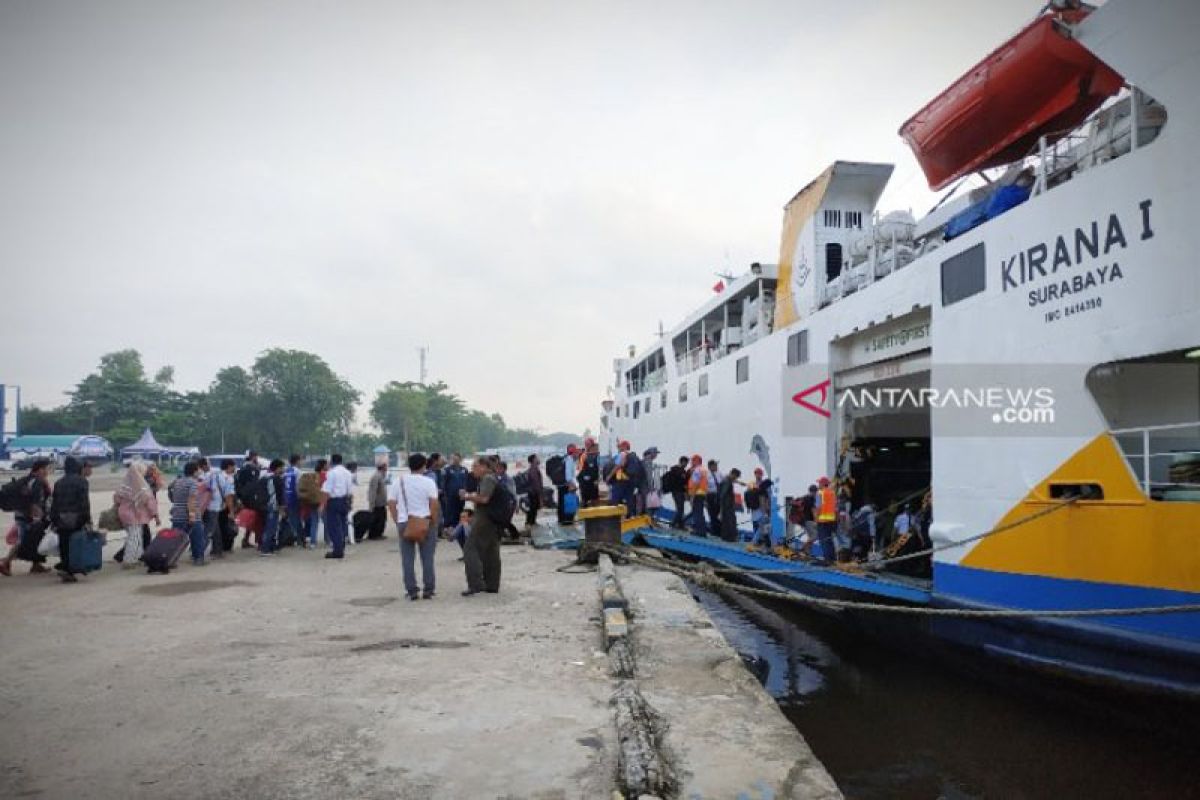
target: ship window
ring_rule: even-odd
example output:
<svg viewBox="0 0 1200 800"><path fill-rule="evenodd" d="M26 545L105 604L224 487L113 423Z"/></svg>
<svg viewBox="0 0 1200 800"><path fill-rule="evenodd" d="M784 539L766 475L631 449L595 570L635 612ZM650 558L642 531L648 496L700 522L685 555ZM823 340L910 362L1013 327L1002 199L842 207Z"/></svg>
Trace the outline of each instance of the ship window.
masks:
<svg viewBox="0 0 1200 800"><path fill-rule="evenodd" d="M640 401L633 403L633 418L635 419L639 418L641 405Z"/></svg>
<svg viewBox="0 0 1200 800"><path fill-rule="evenodd" d="M824 211L824 225L827 227L841 227L841 211L828 209Z"/></svg>
<svg viewBox="0 0 1200 800"><path fill-rule="evenodd" d="M1077 498L1083 500L1104 500L1104 494L1103 487L1096 483L1052 483L1049 487L1049 492L1051 499L1062 499Z"/></svg>
<svg viewBox="0 0 1200 800"><path fill-rule="evenodd" d="M701 375L698 380L698 396L708 396L708 380L709 376L707 373Z"/></svg>
<svg viewBox="0 0 1200 800"><path fill-rule="evenodd" d="M746 357L739 358L736 363L736 383L740 384L748 381L749 377L749 356L744 356Z"/></svg>
<svg viewBox="0 0 1200 800"><path fill-rule="evenodd" d="M644 399L644 413L650 413L651 409L651 401L649 397Z"/></svg>
<svg viewBox="0 0 1200 800"><path fill-rule="evenodd" d="M787 343L787 365L792 366L807 363L809 359L807 330L803 330L789 336Z"/></svg>
<svg viewBox="0 0 1200 800"><path fill-rule="evenodd" d="M848 211L846 214L846 228L854 228L861 229L862 225L862 212L852 211L854 212Z"/></svg>
<svg viewBox="0 0 1200 800"><path fill-rule="evenodd" d="M825 249L826 265L826 272L827 280L833 280L839 276L842 268L842 247L840 243L826 243Z"/></svg>
<svg viewBox="0 0 1200 800"><path fill-rule="evenodd" d="M942 262L941 273L942 305L948 306L984 291L986 287L986 265L984 244L980 243Z"/></svg>
<svg viewBox="0 0 1200 800"><path fill-rule="evenodd" d="M680 382L679 391L679 402L686 402L687 398L687 385L686 381Z"/></svg>
<svg viewBox="0 0 1200 800"><path fill-rule="evenodd" d="M660 404L662 408L666 408L668 403L668 394L666 390L661 391L661 402Z"/></svg>

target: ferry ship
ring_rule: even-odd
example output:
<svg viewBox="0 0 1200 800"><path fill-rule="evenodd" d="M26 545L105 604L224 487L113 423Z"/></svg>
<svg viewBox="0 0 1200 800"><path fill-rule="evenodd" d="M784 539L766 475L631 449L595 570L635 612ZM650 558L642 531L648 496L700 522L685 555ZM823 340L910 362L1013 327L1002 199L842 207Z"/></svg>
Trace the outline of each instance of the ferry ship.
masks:
<svg viewBox="0 0 1200 800"><path fill-rule="evenodd" d="M659 469L693 452L749 474L760 465L775 481L775 508L786 508L823 474L833 477L860 503L883 507L930 487L933 501L931 578L833 566L760 577L757 581L812 595L856 598L944 609L1029 610L1028 616L984 618L929 616L919 624L927 635L1019 666L1098 684L1194 697L1200 693L1200 612L1047 619L1031 612L1059 609L1153 608L1200 604L1200 273L1194 261L1200 245L1194 202L1200 183L1200 7L1189 0L1112 0L1099 8L1056 1L899 128L934 190L981 174L985 185L947 200L922 218L875 208L894 169L891 164L836 161L785 205L778 264L756 264L651 344L617 358L602 420L603 441L661 450ZM658 529L645 534L658 548L749 569L768 569L794 563L738 545Z"/></svg>

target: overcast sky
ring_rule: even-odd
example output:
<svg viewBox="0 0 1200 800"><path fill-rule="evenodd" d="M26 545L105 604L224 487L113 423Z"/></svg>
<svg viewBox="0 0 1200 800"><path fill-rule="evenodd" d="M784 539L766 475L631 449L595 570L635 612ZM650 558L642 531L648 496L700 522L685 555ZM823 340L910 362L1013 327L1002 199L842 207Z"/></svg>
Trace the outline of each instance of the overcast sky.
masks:
<svg viewBox="0 0 1200 800"><path fill-rule="evenodd" d="M444 380L471 405L544 431L595 429L613 358L706 300L717 271L777 260L782 204L835 158L893 162L898 168L880 206L925 212L933 198L896 130L907 117L1036 14L1041 0L638 2L401 2L0 0L0 293L0 382L23 385L25 402L52 406L109 351L136 346L150 371L171 363L179 389L204 389L220 366L246 364L272 345L316 351L369 398L386 381L418 379L418 345L430 346L430 379Z"/></svg>

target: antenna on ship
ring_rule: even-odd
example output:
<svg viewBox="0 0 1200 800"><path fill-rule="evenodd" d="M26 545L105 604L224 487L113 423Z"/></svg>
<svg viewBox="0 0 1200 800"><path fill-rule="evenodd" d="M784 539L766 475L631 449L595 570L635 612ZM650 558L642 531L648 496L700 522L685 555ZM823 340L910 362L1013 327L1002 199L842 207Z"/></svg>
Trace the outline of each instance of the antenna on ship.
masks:
<svg viewBox="0 0 1200 800"><path fill-rule="evenodd" d="M665 331L664 326L662 320L659 320L657 335L660 339L665 337Z"/></svg>

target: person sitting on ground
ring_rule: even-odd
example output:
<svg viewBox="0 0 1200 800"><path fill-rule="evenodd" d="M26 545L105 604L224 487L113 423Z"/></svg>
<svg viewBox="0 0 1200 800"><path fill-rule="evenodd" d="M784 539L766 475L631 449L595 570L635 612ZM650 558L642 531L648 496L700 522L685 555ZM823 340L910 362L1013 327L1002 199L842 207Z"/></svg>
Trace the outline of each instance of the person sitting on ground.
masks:
<svg viewBox="0 0 1200 800"><path fill-rule="evenodd" d="M64 462L64 475L53 486L50 519L59 537L60 562L55 567L64 583L75 583L77 579L70 565L70 541L73 534L87 527L92 522L91 515L88 481L84 473L91 469L74 457L68 456Z"/></svg>
<svg viewBox="0 0 1200 800"><path fill-rule="evenodd" d="M459 545L461 550L465 552L465 545L469 532L474 513L473 509L466 509L461 512L459 521L453 530L452 537ZM464 557L460 556L459 561L463 561Z"/></svg>

